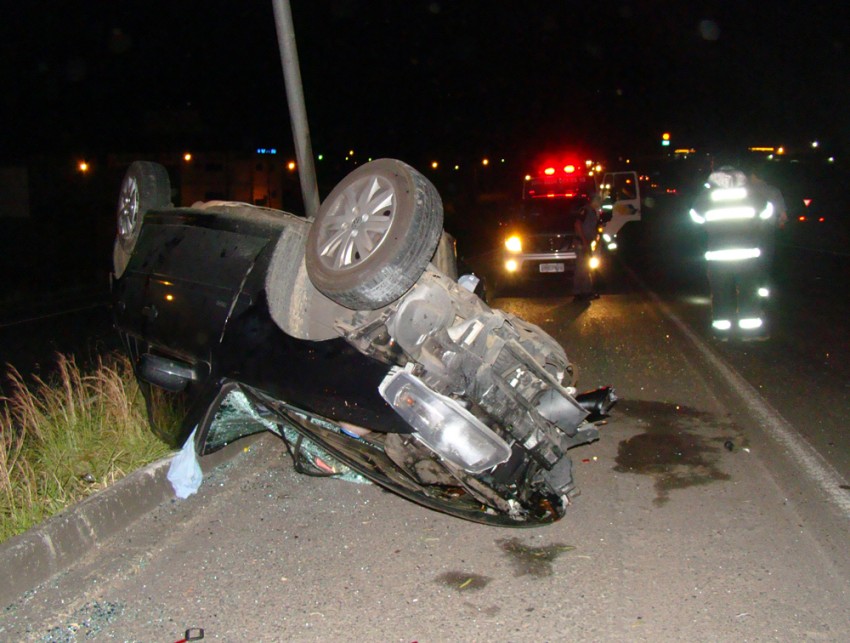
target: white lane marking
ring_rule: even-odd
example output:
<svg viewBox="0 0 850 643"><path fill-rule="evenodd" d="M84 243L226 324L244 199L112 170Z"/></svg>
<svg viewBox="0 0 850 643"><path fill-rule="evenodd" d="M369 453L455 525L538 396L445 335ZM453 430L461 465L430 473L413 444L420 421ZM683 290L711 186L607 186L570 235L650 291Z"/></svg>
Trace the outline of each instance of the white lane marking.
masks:
<svg viewBox="0 0 850 643"><path fill-rule="evenodd" d="M841 474L771 405L759 394L757 390L721 358L714 353L668 306L633 273L636 280L658 306L662 313L672 321L697 349L705 360L724 378L731 384L733 389L756 417L764 430L799 462L802 469L842 513L846 519L850 519L850 493L840 486L846 484Z"/></svg>

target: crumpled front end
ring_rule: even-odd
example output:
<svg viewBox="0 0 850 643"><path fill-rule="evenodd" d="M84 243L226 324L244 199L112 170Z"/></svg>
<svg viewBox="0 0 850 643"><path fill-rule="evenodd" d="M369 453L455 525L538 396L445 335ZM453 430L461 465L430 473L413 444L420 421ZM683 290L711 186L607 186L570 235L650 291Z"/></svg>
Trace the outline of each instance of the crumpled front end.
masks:
<svg viewBox="0 0 850 643"><path fill-rule="evenodd" d="M441 476L464 480L468 490L520 520L532 509L529 504L545 501L560 515L575 490L567 449L599 439L597 429L586 420L590 412L576 399L574 389L561 383L573 373L568 358L560 345L540 328L501 311L491 309L476 296L430 267L409 293L389 307L377 311L357 313L338 330L362 352L394 366L380 388L385 401L415 429L412 436L396 436L391 440L405 443L388 449L406 470L424 482L440 484ZM616 399L610 392L608 408Z"/></svg>

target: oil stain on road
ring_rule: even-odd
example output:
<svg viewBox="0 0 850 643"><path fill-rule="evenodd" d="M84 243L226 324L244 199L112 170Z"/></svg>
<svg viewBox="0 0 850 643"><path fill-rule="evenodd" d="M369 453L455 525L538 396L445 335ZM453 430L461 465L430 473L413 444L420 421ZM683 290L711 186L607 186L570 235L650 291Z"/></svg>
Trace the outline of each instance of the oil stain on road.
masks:
<svg viewBox="0 0 850 643"><path fill-rule="evenodd" d="M574 550L574 546L558 544L536 547L525 544L517 538L498 540L497 543L503 551L510 557L517 577L527 575L539 578L553 575L552 563L563 553Z"/></svg>
<svg viewBox="0 0 850 643"><path fill-rule="evenodd" d="M492 580L489 577L474 573L451 571L438 575L436 580L448 587L461 591L470 591L483 589Z"/></svg>
<svg viewBox="0 0 850 643"><path fill-rule="evenodd" d="M733 425L725 423L714 415L681 405L657 402L637 401L621 401L617 406L618 411L638 421L645 431L619 444L614 470L621 473L643 474L654 477L656 496L653 502L657 507L669 502L670 491L727 480L731 477L719 468L718 462L722 453L722 444L727 440L730 432L736 431ZM718 433L717 437L704 438L705 433Z"/></svg>

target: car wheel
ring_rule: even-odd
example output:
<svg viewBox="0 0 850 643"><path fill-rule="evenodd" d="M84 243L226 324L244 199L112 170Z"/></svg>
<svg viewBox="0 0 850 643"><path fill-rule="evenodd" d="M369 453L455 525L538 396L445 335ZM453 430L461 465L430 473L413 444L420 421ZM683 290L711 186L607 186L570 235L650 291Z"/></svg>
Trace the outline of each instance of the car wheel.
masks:
<svg viewBox="0 0 850 643"><path fill-rule="evenodd" d="M308 235L305 259L308 275L318 290L331 299L350 309L376 309L395 301L411 288L423 272L434 253L442 233L443 217L442 202L434 186L419 172L402 162L394 159L378 159L362 166L345 177L322 203Z"/></svg>
<svg viewBox="0 0 850 643"><path fill-rule="evenodd" d="M137 161L132 163L125 174L120 191L117 210L117 235L113 254L114 272L117 278L123 274L138 238L143 218L147 211L167 207L171 200L171 187L167 170L161 164L145 161Z"/></svg>

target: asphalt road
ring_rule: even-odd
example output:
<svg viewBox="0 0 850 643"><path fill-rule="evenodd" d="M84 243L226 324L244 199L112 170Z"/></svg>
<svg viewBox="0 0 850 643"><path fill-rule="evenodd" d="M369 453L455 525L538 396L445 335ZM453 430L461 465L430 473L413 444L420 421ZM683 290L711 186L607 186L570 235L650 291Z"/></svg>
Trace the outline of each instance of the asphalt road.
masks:
<svg viewBox="0 0 850 643"><path fill-rule="evenodd" d="M7 640L82 640L91 634L101 640L178 641L189 627L204 627L206 640L512 641L589 640L702 641L845 640L850 627L850 561L845 538L850 521L845 442L828 427L841 424L846 413L846 356L821 367L814 357L801 364L799 351L824 350L819 342L844 335L827 320L841 312L839 297L821 302L831 310L823 316L793 299L778 299L775 339L759 345L713 345L704 335L708 312L698 273L660 271L657 264L686 265L688 252L669 252L608 275L607 294L588 306L577 305L557 286L491 302L541 325L564 345L586 388L614 383L621 400L597 443L572 451L581 493L562 522L535 530L508 530L470 524L426 510L370 486L294 474L282 444L269 435L207 478L197 497L163 504L69 569L22 596L0 615L0 638ZM632 273L654 290L642 289Z"/></svg>

